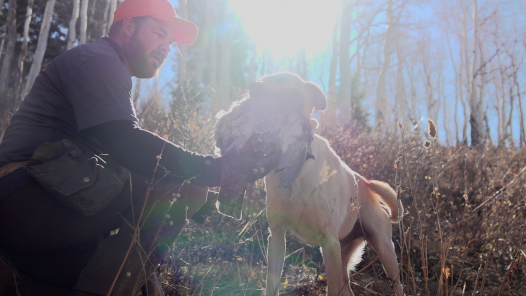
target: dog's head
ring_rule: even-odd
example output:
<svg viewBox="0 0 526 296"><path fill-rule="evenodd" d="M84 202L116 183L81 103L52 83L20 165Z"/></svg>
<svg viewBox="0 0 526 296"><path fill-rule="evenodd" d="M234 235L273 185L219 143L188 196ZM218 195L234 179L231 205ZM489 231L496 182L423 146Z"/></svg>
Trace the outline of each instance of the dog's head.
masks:
<svg viewBox="0 0 526 296"><path fill-rule="evenodd" d="M297 75L289 72L280 72L268 75L263 77L258 81L254 82L249 85L250 97L296 97L300 96L303 102L303 113L306 117L310 117L314 110L325 110L327 105L325 94L323 92L316 83L305 81Z"/></svg>

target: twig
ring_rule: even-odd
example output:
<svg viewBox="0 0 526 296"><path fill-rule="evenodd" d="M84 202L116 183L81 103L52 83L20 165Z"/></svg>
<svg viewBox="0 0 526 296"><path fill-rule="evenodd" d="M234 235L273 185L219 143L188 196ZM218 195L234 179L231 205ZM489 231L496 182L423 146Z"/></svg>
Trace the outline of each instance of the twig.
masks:
<svg viewBox="0 0 526 296"><path fill-rule="evenodd" d="M481 204L471 211L473 212L477 210L486 204L490 201L494 199L502 193L508 187L513 184L514 184L518 177L520 177L526 170L526 166L519 171L519 172L509 183L502 188L496 192L489 198Z"/></svg>
<svg viewBox="0 0 526 296"><path fill-rule="evenodd" d="M362 268L358 271L352 275L351 276L350 278L352 278L359 275L360 274L366 269L370 266L375 263L378 258L378 257L377 255L375 259L374 259L364 267Z"/></svg>
<svg viewBox="0 0 526 296"><path fill-rule="evenodd" d="M293 252L289 254L284 257L285 260L292 255L302 251L303 250L304 250L303 246L302 248L298 249Z"/></svg>
<svg viewBox="0 0 526 296"><path fill-rule="evenodd" d="M515 267L515 266L520 258L519 253L520 251L526 258L526 254L521 250L518 250L514 259L510 265L503 279L501 286L499 290L498 296L500 296L505 284L506 284L506 281L511 272Z"/></svg>
<svg viewBox="0 0 526 296"><path fill-rule="evenodd" d="M460 282L460 278L461 280L464 265L464 261L461 266L460 271L457 282L455 284L451 291L451 292L450 296L454 296L453 295L457 287ZM453 271L453 267L452 265L452 269ZM452 277L453 279L453 276Z"/></svg>
<svg viewBox="0 0 526 296"><path fill-rule="evenodd" d="M121 272L133 247L135 243L137 237L139 233L140 226L140 222L142 218L152 187L149 185L147 189L144 201L139 217L137 221L137 225L134 229L134 231L133 236L127 251L124 258L114 279L106 296L110 296ZM161 157L158 157L157 162L157 164L155 168L154 175L155 177L155 172L159 164ZM163 153L164 147L164 143L160 154L161 156ZM152 175L152 181L150 184L154 183L153 182L153 177Z"/></svg>
<svg viewBox="0 0 526 296"><path fill-rule="evenodd" d="M356 283L352 282L351 283L352 285L357 286L367 291L372 294L381 295L382 295L382 294L369 289Z"/></svg>

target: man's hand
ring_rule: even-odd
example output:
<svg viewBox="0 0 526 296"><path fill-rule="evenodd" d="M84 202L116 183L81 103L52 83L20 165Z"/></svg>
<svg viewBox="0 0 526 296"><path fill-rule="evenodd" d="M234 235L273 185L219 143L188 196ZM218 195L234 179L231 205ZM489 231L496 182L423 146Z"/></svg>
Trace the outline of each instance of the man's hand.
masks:
<svg viewBox="0 0 526 296"><path fill-rule="evenodd" d="M264 177L277 166L280 151L277 151L263 157L257 159L253 157L247 156L234 152L222 157L222 165L221 188L219 195L219 212L237 219L241 219L242 215L242 205L247 184L255 181Z"/></svg>
<svg viewBox="0 0 526 296"><path fill-rule="evenodd" d="M243 187L247 183L253 182L264 177L277 166L280 151L276 151L260 158L244 155L234 152L228 154L222 157L222 167L221 186L236 183Z"/></svg>

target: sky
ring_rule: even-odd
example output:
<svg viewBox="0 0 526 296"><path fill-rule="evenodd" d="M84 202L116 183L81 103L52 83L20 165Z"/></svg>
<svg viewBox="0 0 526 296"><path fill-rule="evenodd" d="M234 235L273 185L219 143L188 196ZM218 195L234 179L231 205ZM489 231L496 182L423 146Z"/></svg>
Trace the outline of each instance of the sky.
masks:
<svg viewBox="0 0 526 296"><path fill-rule="evenodd" d="M290 60L300 51L305 51L309 69L309 80L315 80L326 92L329 76L330 57L332 53L332 39L334 26L339 17L341 0L231 0L231 8L236 17L236 23L242 26L257 49L258 59L262 60L263 55L272 55L274 62L274 71L290 70ZM431 53L445 41L439 34L440 29L438 24L434 23L436 19L435 3L427 2L425 4L412 6L410 13L411 19L405 21L415 24L427 23L427 28L419 33L428 34L429 48ZM525 22L523 15L514 12L524 11L525 7L524 1L514 0L503 0L501 1L487 1L483 4L498 5L503 17L510 23L509 19L514 17ZM453 61L447 59L443 61L446 68L440 74L447 84L445 91L448 112L452 112L453 108L454 87L452 81L453 69ZM496 139L497 119L492 103L488 101L485 106L487 110L493 139ZM169 59L163 68L159 80L161 86L165 84L166 77L172 77L173 73L171 69L174 63L173 59ZM514 138L519 139L518 119L515 115L512 119L514 130ZM421 104L419 109L424 123L427 115L425 104ZM373 88L369 87L368 99L374 98ZM385 21L385 14L379 14L378 23ZM463 117L462 105L457 110L459 118ZM171 57L175 57L177 49L172 47ZM379 26L374 30L385 31L386 27ZM492 90L488 87L486 96L492 96ZM371 108L367 111L373 114L372 104L366 104ZM525 78L523 70L520 74L522 82ZM269 73L262 73L260 67L258 75L263 75ZM444 111L440 110L439 119ZM172 0L176 6L178 0ZM448 130L453 131L451 124ZM373 119L371 115L371 124Z"/></svg>

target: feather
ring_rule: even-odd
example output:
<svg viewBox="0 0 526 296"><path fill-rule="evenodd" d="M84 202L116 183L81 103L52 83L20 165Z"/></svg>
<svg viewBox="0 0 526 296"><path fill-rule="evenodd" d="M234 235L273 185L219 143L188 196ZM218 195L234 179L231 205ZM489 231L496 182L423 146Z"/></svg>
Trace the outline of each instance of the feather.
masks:
<svg viewBox="0 0 526 296"><path fill-rule="evenodd" d="M288 122L280 131L279 136L281 144L281 153L278 159L278 164L275 170L279 175L280 183L278 187L280 189L284 189L291 185L296 179L300 173L306 160L310 150L310 144L312 141L311 127L308 119L298 113L294 113L288 116Z"/></svg>
<svg viewBox="0 0 526 296"><path fill-rule="evenodd" d="M218 121L215 128L215 135L216 145L220 150L223 156L233 152L246 156L258 158L274 153L280 152L277 166L275 170L279 175L280 181L279 188L283 189L291 185L300 173L306 160L313 158L310 147L313 138L312 129L308 115L310 111L308 106L315 100L325 100L323 92L314 84L306 82L296 75L291 73L278 73L261 78L262 80L250 84L249 91L240 101L234 102L228 111L220 111L216 117Z"/></svg>

